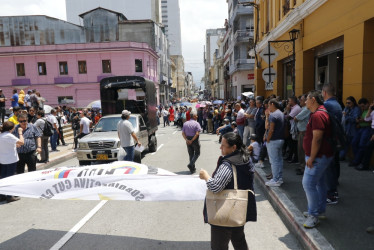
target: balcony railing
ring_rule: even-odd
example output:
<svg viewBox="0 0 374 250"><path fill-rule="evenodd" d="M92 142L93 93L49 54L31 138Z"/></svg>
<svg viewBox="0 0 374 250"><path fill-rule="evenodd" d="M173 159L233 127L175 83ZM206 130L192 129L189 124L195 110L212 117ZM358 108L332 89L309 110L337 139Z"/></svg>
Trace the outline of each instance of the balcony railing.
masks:
<svg viewBox="0 0 374 250"><path fill-rule="evenodd" d="M254 37L254 29L248 29L246 30L237 30L234 35L234 41L235 43L244 42L249 42L249 39Z"/></svg>
<svg viewBox="0 0 374 250"><path fill-rule="evenodd" d="M231 17L229 21L229 22L232 27L234 21L236 20L238 16L245 15L253 14L253 7L249 6L245 6L238 4L233 11L233 15Z"/></svg>
<svg viewBox="0 0 374 250"><path fill-rule="evenodd" d="M249 70L254 69L254 67L255 59L238 59L234 61L234 64L230 65L229 70L229 75L232 75L234 72L242 70Z"/></svg>

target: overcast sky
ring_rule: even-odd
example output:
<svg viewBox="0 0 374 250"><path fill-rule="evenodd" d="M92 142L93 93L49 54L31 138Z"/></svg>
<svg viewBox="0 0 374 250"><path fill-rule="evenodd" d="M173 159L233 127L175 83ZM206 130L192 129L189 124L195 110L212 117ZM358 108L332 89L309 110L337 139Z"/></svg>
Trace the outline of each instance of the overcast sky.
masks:
<svg viewBox="0 0 374 250"><path fill-rule="evenodd" d="M205 43L205 33L206 29L222 28L227 17L227 5L226 0L180 0L182 43L182 51L185 61L185 72L192 72L195 83L199 84L204 74L203 51ZM0 16L27 15L46 15L60 19L66 20L66 13L65 0L0 0Z"/></svg>

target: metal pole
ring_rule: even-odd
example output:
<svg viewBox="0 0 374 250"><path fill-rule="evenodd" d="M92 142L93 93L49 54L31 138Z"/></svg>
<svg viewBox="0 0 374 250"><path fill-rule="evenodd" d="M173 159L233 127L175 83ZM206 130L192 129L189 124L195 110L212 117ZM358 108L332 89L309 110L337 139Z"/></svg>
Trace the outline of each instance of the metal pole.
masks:
<svg viewBox="0 0 374 250"><path fill-rule="evenodd" d="M292 40L293 46L293 64L292 79L292 86L293 96L295 96L295 69L296 71L295 67L296 63L295 65L295 41L294 39Z"/></svg>
<svg viewBox="0 0 374 250"><path fill-rule="evenodd" d="M270 64L271 57L270 48L270 42L268 42L268 57L269 61L267 62L269 62L268 67L268 71L269 77L268 86L270 86L271 82L271 76L270 72L271 64L270 66L271 62Z"/></svg>

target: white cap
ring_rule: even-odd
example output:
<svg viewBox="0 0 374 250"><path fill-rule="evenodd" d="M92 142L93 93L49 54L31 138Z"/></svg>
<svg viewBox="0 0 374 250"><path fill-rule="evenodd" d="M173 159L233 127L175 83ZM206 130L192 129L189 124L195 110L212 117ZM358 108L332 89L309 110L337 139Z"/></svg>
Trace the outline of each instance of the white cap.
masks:
<svg viewBox="0 0 374 250"><path fill-rule="evenodd" d="M122 115L128 116L132 113L131 112L127 110L123 110L122 113Z"/></svg>

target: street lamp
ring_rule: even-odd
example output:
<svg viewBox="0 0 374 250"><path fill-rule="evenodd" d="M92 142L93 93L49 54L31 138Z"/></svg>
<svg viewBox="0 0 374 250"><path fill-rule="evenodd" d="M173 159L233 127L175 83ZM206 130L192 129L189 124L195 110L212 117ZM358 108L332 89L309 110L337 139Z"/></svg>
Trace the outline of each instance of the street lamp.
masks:
<svg viewBox="0 0 374 250"><path fill-rule="evenodd" d="M288 55L292 54L292 77L291 75L292 81L292 94L295 95L295 59L296 61L295 54L295 42L298 38L299 36L300 30L294 29L292 29L289 33L290 40L284 40L268 41L268 48L270 52L270 45L273 44L275 48L279 48L283 46L284 50L290 54ZM290 42L292 45L292 51L289 45ZM270 61L270 54L269 52L269 63ZM269 64L269 71L270 73L270 62ZM269 79L271 77L269 73Z"/></svg>

